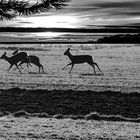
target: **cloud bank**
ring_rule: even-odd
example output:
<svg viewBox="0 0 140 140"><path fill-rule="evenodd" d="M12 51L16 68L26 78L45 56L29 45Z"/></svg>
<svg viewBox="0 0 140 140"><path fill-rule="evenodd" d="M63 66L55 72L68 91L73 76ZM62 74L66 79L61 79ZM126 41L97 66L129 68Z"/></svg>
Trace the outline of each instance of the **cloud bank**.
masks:
<svg viewBox="0 0 140 140"><path fill-rule="evenodd" d="M32 25L32 22L34 22L39 19L38 17L44 18L47 22L47 18L50 19L49 16L56 16L58 15L64 17L70 17L72 20L72 17L77 21L71 24L74 24L72 25L78 28L80 27L89 28L97 26L113 25L118 25L122 26L129 25L139 25L140 21L140 1L138 0L91 0L72 0L70 3L70 5L64 9L60 11L52 10L46 13L41 14L32 16L31 19L35 19L33 21L29 20L30 18L31 17L26 18L28 17L23 18L21 17L9 22L9 21L0 22L0 25L3 26L15 26ZM68 22L65 24L68 24L69 20ZM65 21L64 18L63 21Z"/></svg>

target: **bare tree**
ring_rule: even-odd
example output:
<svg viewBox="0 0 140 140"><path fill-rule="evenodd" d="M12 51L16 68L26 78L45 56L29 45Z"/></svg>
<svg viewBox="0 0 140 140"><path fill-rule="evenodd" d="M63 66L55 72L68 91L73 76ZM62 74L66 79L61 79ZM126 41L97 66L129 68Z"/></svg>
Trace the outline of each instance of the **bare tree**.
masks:
<svg viewBox="0 0 140 140"><path fill-rule="evenodd" d="M16 17L17 16L26 16L34 14L38 14L44 12L45 12L53 8L57 10L61 9L66 6L69 4L67 3L71 0L42 0L39 2L34 3L30 3L27 1L21 0L23 1L15 0L0 0L0 20L5 20L3 19L11 20L11 19Z"/></svg>

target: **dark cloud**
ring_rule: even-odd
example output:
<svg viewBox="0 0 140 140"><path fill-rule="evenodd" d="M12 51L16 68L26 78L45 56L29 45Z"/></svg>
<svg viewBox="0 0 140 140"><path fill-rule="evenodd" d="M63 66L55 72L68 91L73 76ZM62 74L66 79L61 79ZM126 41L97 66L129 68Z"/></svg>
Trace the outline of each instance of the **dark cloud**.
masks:
<svg viewBox="0 0 140 140"><path fill-rule="evenodd" d="M100 2L92 3L88 3L87 6L94 6L100 8L140 8L140 1L128 1L120 2L122 1L117 2L109 1L107 2Z"/></svg>
<svg viewBox="0 0 140 140"><path fill-rule="evenodd" d="M140 27L140 23L133 23L129 24L128 22L128 26L139 27Z"/></svg>
<svg viewBox="0 0 140 140"><path fill-rule="evenodd" d="M139 16L140 16L140 11L115 11L117 12L113 12L110 14L115 16L116 15L129 16L136 16L134 17Z"/></svg>
<svg viewBox="0 0 140 140"><path fill-rule="evenodd" d="M33 23L31 22L21 22L23 21L19 22L20 23L26 23L24 24L29 23Z"/></svg>
<svg viewBox="0 0 140 140"><path fill-rule="evenodd" d="M86 5L82 5L82 1L79 1L79 5L70 5L72 6L66 9L67 12L76 13L81 13L81 15L85 13L87 17L88 13L89 13L89 16L93 17L98 16L102 16L100 17L107 16L125 16L140 16L140 0L123 0L125 1L120 0L114 1L116 0L97 0L91 1L93 0L86 0L88 1L84 2L85 4Z"/></svg>
<svg viewBox="0 0 140 140"><path fill-rule="evenodd" d="M93 18L94 16L94 12L98 13L99 17L109 18L113 18L113 19L117 17L118 18L120 17L122 19L128 17L126 18L139 17L140 15L140 1L136 0L130 1L105 1L101 0L103 1L96 1L88 3L87 4L86 6L89 7L93 6L96 7L93 12Z"/></svg>
<svg viewBox="0 0 140 140"><path fill-rule="evenodd" d="M67 9L71 11L73 12L74 11L84 11L97 10L99 8L91 7L75 7Z"/></svg>

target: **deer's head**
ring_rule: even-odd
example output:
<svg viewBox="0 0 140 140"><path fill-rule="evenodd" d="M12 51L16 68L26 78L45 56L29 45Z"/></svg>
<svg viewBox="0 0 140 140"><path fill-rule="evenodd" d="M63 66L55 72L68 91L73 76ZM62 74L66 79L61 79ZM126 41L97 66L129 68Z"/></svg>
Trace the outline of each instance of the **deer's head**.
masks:
<svg viewBox="0 0 140 140"><path fill-rule="evenodd" d="M64 53L64 55L68 55L70 50L70 48L68 48Z"/></svg>
<svg viewBox="0 0 140 140"><path fill-rule="evenodd" d="M18 49L16 49L12 54L14 55L18 53Z"/></svg>
<svg viewBox="0 0 140 140"><path fill-rule="evenodd" d="M0 59L4 59L6 55L6 52L4 52L4 53L0 58Z"/></svg>

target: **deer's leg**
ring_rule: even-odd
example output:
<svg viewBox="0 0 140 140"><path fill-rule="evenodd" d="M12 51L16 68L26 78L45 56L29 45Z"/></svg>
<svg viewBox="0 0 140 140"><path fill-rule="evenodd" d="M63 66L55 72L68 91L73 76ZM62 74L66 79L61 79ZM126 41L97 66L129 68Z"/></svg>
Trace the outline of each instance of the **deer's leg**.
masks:
<svg viewBox="0 0 140 140"><path fill-rule="evenodd" d="M14 65L10 65L9 70L8 68L8 72L12 67Z"/></svg>
<svg viewBox="0 0 140 140"><path fill-rule="evenodd" d="M22 65L20 65L20 69L21 67L23 69Z"/></svg>
<svg viewBox="0 0 140 140"><path fill-rule="evenodd" d="M23 70L22 65L24 62L20 62L19 66L20 66Z"/></svg>
<svg viewBox="0 0 140 140"><path fill-rule="evenodd" d="M42 72L44 73L44 70L43 65L39 64L41 63L36 64L35 62L35 65L39 67L39 74L42 68Z"/></svg>
<svg viewBox="0 0 140 140"><path fill-rule="evenodd" d="M32 66L31 63L31 59L29 59L31 58L27 59L27 67Z"/></svg>
<svg viewBox="0 0 140 140"><path fill-rule="evenodd" d="M42 69L43 73L45 73L44 70L43 66Z"/></svg>
<svg viewBox="0 0 140 140"><path fill-rule="evenodd" d="M64 70L67 66L72 65L72 63L70 63L66 65L62 70Z"/></svg>
<svg viewBox="0 0 140 140"><path fill-rule="evenodd" d="M18 69L20 73L22 73L17 64L15 64Z"/></svg>
<svg viewBox="0 0 140 140"><path fill-rule="evenodd" d="M27 62L27 66L29 69L29 66L32 66L30 62Z"/></svg>
<svg viewBox="0 0 140 140"><path fill-rule="evenodd" d="M30 60L31 61L29 57L26 58L26 60L25 58L23 63L27 63L27 67L30 68L28 67L33 65L30 64Z"/></svg>
<svg viewBox="0 0 140 140"><path fill-rule="evenodd" d="M41 67L39 65L39 72L40 74L40 69Z"/></svg>
<svg viewBox="0 0 140 140"><path fill-rule="evenodd" d="M71 68L69 73L71 73L72 70L74 66L74 64L72 64Z"/></svg>
<svg viewBox="0 0 140 140"><path fill-rule="evenodd" d="M21 67L19 68L22 68L23 69L21 65L17 65ZM17 68L17 67L13 69L14 70L18 69Z"/></svg>
<svg viewBox="0 0 140 140"><path fill-rule="evenodd" d="M13 69L14 70L18 69L17 68L17 67Z"/></svg>
<svg viewBox="0 0 140 140"><path fill-rule="evenodd" d="M98 69L101 73L101 71L97 63L93 62L93 64L97 66Z"/></svg>
<svg viewBox="0 0 140 140"><path fill-rule="evenodd" d="M42 69L43 74L44 73L44 69L43 65L40 64Z"/></svg>
<svg viewBox="0 0 140 140"><path fill-rule="evenodd" d="M31 66L32 66L31 63L28 63L28 67Z"/></svg>
<svg viewBox="0 0 140 140"><path fill-rule="evenodd" d="M87 63L92 66L94 70L94 74L96 74L95 67L93 63Z"/></svg>
<svg viewBox="0 0 140 140"><path fill-rule="evenodd" d="M29 63L27 61L27 66L29 69Z"/></svg>

